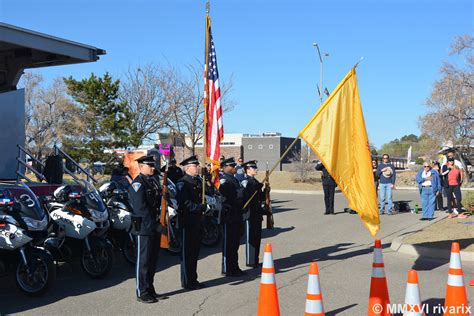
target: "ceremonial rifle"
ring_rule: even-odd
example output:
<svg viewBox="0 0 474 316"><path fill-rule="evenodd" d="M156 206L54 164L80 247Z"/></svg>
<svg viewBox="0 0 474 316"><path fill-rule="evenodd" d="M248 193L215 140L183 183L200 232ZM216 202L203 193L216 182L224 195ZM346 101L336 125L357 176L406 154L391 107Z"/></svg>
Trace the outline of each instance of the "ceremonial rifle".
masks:
<svg viewBox="0 0 474 316"><path fill-rule="evenodd" d="M267 219L266 224L266 228L271 230L274 226L274 221L271 202L270 191L271 190L269 180L269 176L268 161L267 163L266 174L264 184L265 204L265 208Z"/></svg>
<svg viewBox="0 0 474 316"><path fill-rule="evenodd" d="M165 169L163 177L162 191L161 204L160 223L162 227L160 243L160 247L165 249L169 249L169 234L168 211L168 204L167 199L168 189L167 185L168 179L168 164L167 162Z"/></svg>

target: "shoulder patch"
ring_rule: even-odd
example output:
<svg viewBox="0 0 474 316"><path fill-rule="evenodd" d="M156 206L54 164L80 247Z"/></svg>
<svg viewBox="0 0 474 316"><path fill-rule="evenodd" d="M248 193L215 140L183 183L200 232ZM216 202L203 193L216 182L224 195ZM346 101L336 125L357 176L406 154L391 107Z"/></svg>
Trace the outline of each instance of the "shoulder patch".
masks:
<svg viewBox="0 0 474 316"><path fill-rule="evenodd" d="M132 183L132 187L136 193L137 191L138 193L139 188L140 190L141 184L142 183L136 182L134 183Z"/></svg>
<svg viewBox="0 0 474 316"><path fill-rule="evenodd" d="M185 184L183 181L179 181L177 184L177 189L180 191L184 188Z"/></svg>
<svg viewBox="0 0 474 316"><path fill-rule="evenodd" d="M243 180L241 183L241 184L245 189L248 183L248 180Z"/></svg>
<svg viewBox="0 0 474 316"><path fill-rule="evenodd" d="M220 180L220 184L222 184L226 183L226 179L225 178L221 178Z"/></svg>

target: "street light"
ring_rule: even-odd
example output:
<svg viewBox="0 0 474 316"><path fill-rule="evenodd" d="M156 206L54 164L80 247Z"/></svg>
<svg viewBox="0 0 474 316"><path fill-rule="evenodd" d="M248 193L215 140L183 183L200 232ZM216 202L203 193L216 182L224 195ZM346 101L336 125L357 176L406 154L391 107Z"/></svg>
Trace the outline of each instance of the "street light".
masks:
<svg viewBox="0 0 474 316"><path fill-rule="evenodd" d="M313 46L316 47L318 54L320 62L320 83L318 88L318 92L320 97L320 104L322 104L323 100L323 95L324 91L323 84L323 63L325 58L329 56L328 52L323 55L325 56L321 56L320 48L319 47L318 43L313 43Z"/></svg>
<svg viewBox="0 0 474 316"><path fill-rule="evenodd" d="M321 56L320 48L319 47L318 43L313 43L313 46L316 47L318 54L320 62L320 83L318 88L318 92L320 97L320 105L322 104L323 100L324 89L323 86L323 62L325 58L329 56L328 52L323 55L325 56ZM307 152L308 159L308 163L310 159L310 149L308 145L308 154Z"/></svg>

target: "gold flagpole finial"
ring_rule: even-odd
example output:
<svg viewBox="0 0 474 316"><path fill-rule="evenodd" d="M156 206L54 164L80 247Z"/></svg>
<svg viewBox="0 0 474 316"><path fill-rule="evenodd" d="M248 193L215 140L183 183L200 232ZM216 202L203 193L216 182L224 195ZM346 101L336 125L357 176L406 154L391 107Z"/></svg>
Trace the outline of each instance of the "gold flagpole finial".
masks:
<svg viewBox="0 0 474 316"><path fill-rule="evenodd" d="M206 15L209 15L210 13L210 1L207 1L206 4Z"/></svg>

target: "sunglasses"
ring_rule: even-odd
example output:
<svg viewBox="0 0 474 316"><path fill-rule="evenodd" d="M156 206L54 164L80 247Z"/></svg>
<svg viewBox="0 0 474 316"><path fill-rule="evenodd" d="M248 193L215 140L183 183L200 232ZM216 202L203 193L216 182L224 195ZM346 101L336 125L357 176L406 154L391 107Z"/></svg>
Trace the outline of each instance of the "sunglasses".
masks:
<svg viewBox="0 0 474 316"><path fill-rule="evenodd" d="M431 166L422 166L425 168L429 168Z"/></svg>

